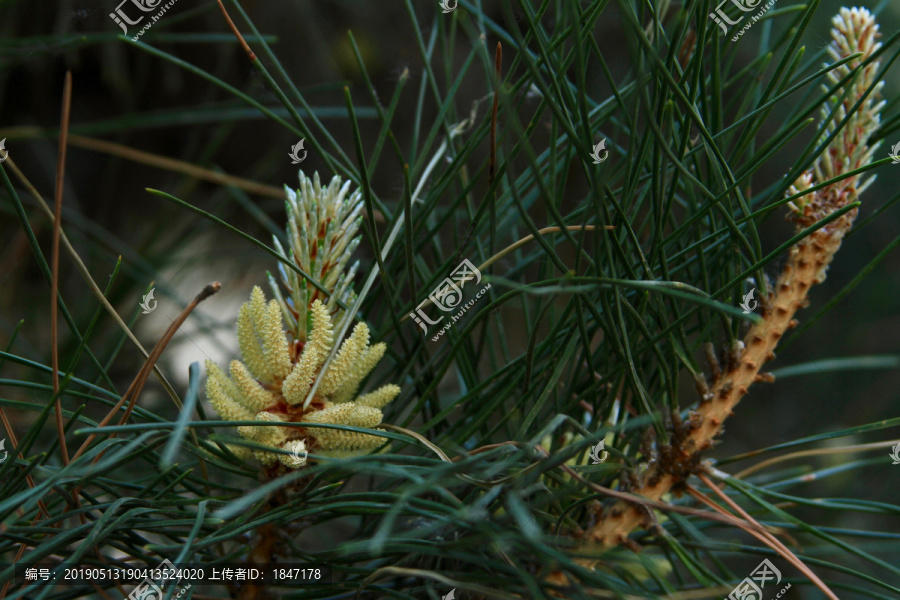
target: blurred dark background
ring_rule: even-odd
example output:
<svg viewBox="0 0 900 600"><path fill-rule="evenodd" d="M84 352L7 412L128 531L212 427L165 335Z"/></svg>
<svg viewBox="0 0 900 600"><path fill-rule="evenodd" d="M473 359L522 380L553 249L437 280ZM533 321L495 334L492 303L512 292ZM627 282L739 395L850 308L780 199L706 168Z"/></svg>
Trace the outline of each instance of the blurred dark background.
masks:
<svg viewBox="0 0 900 600"><path fill-rule="evenodd" d="M176 65L116 38L119 30L109 17L115 2L82 1L36 2L0 0L0 133L13 160L52 206L62 86L66 69L74 74L71 132L275 187L296 186L297 174L287 155L298 139L221 88ZM264 283L264 271L274 269L271 257L204 219L144 190L149 187L169 192L264 240L283 227L283 201L275 197L244 193L117 155L69 146L64 195L64 228L99 285L103 288L120 254L124 263L109 299L126 321L136 317L139 337L148 349L186 303L207 281L221 280L224 291L204 304L180 333L161 364L183 385L188 362L209 357L221 362L234 357L233 316L252 285ZM840 357L881 355L895 367L792 376L755 388L729 424L717 457L795 439L799 423L804 432L820 433L896 416L900 400L897 382L900 330L900 256L895 250L843 300L798 339L788 338L772 368ZM355 159L354 141L346 118L343 87L350 86L364 137L371 144L380 127L346 32L352 31L381 104L387 105L405 69L410 78L393 125L399 147L408 155L415 130L412 116L424 69L410 15L403 2L311 1L245 1L244 7L307 100L347 155ZM180 0L140 40L207 72L271 108L280 105L237 44L215 2ZM5 190L0 193L0 347L6 347L21 320L25 321L15 343L17 352L49 365L48 289ZM812 290L810 307L799 314L801 322L812 316L900 234L900 210L895 205L846 242L824 284ZM66 253L62 252L60 290L80 324L91 317L97 305ZM387 147L371 182L383 202L397 202L403 189L402 164ZM900 164L880 167L877 182L863 195L862 220L898 193ZM597 34L613 74L627 74L629 65L615 18L609 18ZM761 189L784 176L794 154L815 134L813 126L756 174L751 186ZM825 0L803 40L809 56L827 44L830 17L843 3ZM45 255L49 256L52 228L22 184L11 175ZM461 118L489 89L489 79L482 68L464 82L455 104ZM128 345L111 369L122 392L143 361ZM792 227L777 210L762 229L764 252L786 239ZM764 50L763 26L758 24L739 40L739 58L749 62ZM864 3L885 8L880 23L885 37L899 31L900 3ZM431 0L413 2L427 44L438 5ZM870 482L849 471L842 476L846 497L866 497ZM160 310L139 316L137 303L153 281ZM95 334L97 348L120 338L121 332L106 320ZM311 150L301 168L331 178L323 161ZM878 475L896 483L900 470L885 456ZM600 73L588 80L592 97L603 97L608 87ZM896 123L875 158L882 159L900 138ZM6 363L0 377L26 377L29 369ZM504 23L499 3L487 2L485 17ZM883 92L893 107L900 83L892 79ZM4 395L42 397L42 393L2 387ZM422 115L425 128L436 113L429 102ZM215 40L189 38L196 32L219 34ZM360 255L371 261L371 247L363 240ZM249 37L251 32L231 9L238 28ZM220 119L224 107L234 109L233 118ZM75 345L63 325L62 343ZM778 0L777 10L795 5L788 0ZM81 377L93 368L82 360ZM470 43L465 35L459 35L460 47ZM788 110L800 97L784 102ZM825 484L833 494L834 479Z"/></svg>

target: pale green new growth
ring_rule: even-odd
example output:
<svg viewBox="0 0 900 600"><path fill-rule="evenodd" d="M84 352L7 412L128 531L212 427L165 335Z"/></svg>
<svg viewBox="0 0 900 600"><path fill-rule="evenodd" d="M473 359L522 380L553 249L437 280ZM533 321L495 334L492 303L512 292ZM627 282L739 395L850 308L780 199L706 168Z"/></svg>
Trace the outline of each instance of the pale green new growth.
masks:
<svg viewBox="0 0 900 600"><path fill-rule="evenodd" d="M226 420L253 420L274 423L311 423L373 428L382 422L381 409L399 394L400 388L392 383L353 400L363 379L373 370L386 351L384 342L369 346L369 327L359 322L343 342L324 375L312 403L305 411L302 404L334 344L334 331L343 315L335 303L336 296L346 303L353 302L352 280L355 268L343 271L360 238L352 239L359 226L362 205L359 190L347 196L349 185L336 177L323 189L316 174L311 182L301 173L299 194L287 189L288 236L291 241L290 256L303 271L313 276L329 290L328 298L308 282L298 284L295 274L282 271L282 280L289 291L288 301L276 290L276 299L266 302L265 293L257 286L253 288L250 300L240 308L237 331L243 362L235 360L230 365L231 378L208 360L207 396L216 412ZM238 432L249 441L290 454L255 449L252 454L266 466L280 462L291 469L305 465L307 450L319 455L345 456L368 451L382 444L380 437L335 429L239 425ZM302 450L304 459L296 458ZM283 328L287 318L288 332Z"/></svg>

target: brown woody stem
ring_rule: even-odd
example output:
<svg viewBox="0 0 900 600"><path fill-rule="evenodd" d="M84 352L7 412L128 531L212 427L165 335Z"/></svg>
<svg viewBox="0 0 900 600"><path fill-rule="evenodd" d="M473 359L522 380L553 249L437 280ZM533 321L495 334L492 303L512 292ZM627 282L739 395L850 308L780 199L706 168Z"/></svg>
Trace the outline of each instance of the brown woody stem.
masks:
<svg viewBox="0 0 900 600"><path fill-rule="evenodd" d="M669 451L659 453L666 458L651 462L634 493L658 501L668 492L681 486L699 463L700 454L709 447L720 432L725 421L752 384L759 379L761 366L774 357L774 350L785 331L797 324L793 319L797 310L807 305L807 294L812 285L824 281L825 273L845 234L851 227L858 210L853 209L826 226L814 232L791 248L789 258L774 288L761 304L763 321L752 326L745 337L736 363L727 367L708 389L711 393L697 408L696 426L673 444ZM620 499L613 507L597 517L597 522L585 533L588 539L606 546L613 546L623 543L631 531L645 523L647 510ZM688 464L690 469L678 468Z"/></svg>

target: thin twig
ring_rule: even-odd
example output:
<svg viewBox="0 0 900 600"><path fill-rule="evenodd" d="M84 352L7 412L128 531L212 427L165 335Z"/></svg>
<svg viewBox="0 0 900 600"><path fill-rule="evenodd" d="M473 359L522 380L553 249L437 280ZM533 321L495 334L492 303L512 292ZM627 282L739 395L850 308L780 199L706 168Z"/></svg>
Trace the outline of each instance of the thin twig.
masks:
<svg viewBox="0 0 900 600"><path fill-rule="evenodd" d="M132 394L131 400L124 414L119 421L119 425L125 424L130 416L141 392L149 376L152 369L166 347L180 327L198 304L221 289L221 283L216 281L209 284L188 304L179 316L168 328L154 348L150 356L135 380L137 384ZM115 433L110 436L115 438Z"/></svg>
<svg viewBox="0 0 900 600"><path fill-rule="evenodd" d="M64 84L55 191L55 205L51 260L51 314L50 318L52 381L53 389L56 400L55 405L56 425L63 465L69 465L69 458L65 435L60 394L59 374L58 339L58 307L59 255L62 209L62 202L68 131L71 106L72 88L72 78L71 71L67 71Z"/></svg>
<svg viewBox="0 0 900 600"><path fill-rule="evenodd" d="M216 184L235 187L248 193L280 199L284 199L284 190L278 187L266 185L255 181L218 172L195 165L188 162L132 148L128 146L78 134L70 134L68 138L69 145L107 154L127 160L177 173ZM40 127L24 126L6 129L0 132L0 137L37 138L45 133Z"/></svg>
<svg viewBox="0 0 900 600"><path fill-rule="evenodd" d="M200 302L218 291L221 287L220 282L213 282L205 287L188 305L177 319L172 323L163 336L153 349L139 372L132 383L117 403L101 421L97 427L105 427L131 396L133 396L133 400L126 411L124 420L130 415L136 402L138 395L160 355L174 334L188 316ZM94 433L89 436L79 449L74 458L78 458L85 451L98 434ZM115 436L114 432L111 436Z"/></svg>
<svg viewBox="0 0 900 600"><path fill-rule="evenodd" d="M221 285L218 281L207 285L188 305L179 316L169 327L152 351L134 380L115 406L100 423L98 427L104 427L121 408L130 396L132 400L117 424L121 425L126 422L137 402L138 397L164 349L177 331L198 304L221 289ZM79 457L98 434L91 434L76 453L75 458ZM209 480L205 459L199 462L205 481ZM101 452L93 459L92 464L96 464L105 452ZM196 433L192 431L193 441L197 443ZM77 500L81 488L77 488L75 494ZM204 486L209 495L209 488L204 481ZM117 433L111 433L110 439L115 437ZM96 549L98 556L100 549Z"/></svg>
<svg viewBox="0 0 900 600"><path fill-rule="evenodd" d="M489 171L488 186L490 187L494 180L496 172L496 151L497 147L496 140L497 121L499 104L499 88L501 84L502 54L502 46L499 41L496 46L495 57L495 71L496 77L495 88L493 98L490 132L490 148Z"/></svg>
<svg viewBox="0 0 900 600"><path fill-rule="evenodd" d="M742 471L732 476L736 479L742 479L755 472L779 462L790 460L803 457L836 454L841 454L858 451L864 451L888 448L892 447L900 442L900 440L864 444L851 445L794 452L765 460Z"/></svg>
<svg viewBox="0 0 900 600"><path fill-rule="evenodd" d="M840 600L826 584L787 547L767 530L763 529L758 537L765 543L771 547L793 564L815 585L828 597L834 600ZM748 522L757 526L762 527L757 521L709 480L708 475L699 472L698 476L702 482ZM756 536L755 532L749 532ZM691 488L698 493L697 489Z"/></svg>
<svg viewBox="0 0 900 600"><path fill-rule="evenodd" d="M240 43L251 61L256 61L257 58L233 22L225 7L221 0L217 0L223 14L229 26Z"/></svg>
<svg viewBox="0 0 900 600"><path fill-rule="evenodd" d="M2 406L0 406L0 421L2 421L6 434L8 437L12 446L16 448L18 457L24 461L24 455L18 449L19 444L15 432L4 411ZM37 503L45 518L49 519L50 515L42 499L38 499ZM35 483L31 474L29 472L26 476L26 482L30 488L35 488Z"/></svg>
<svg viewBox="0 0 900 600"><path fill-rule="evenodd" d="M766 527L765 531L762 535L766 536L772 543L794 558L799 565L800 570L816 585L827 595L830 591L827 585L818 578L785 544L775 537L772 531L778 531L782 536L789 537L787 533L780 529L773 527ZM729 497L717 486L710 480L707 474L702 473L697 476L709 487L725 502L748 522L760 525L761 524ZM797 543L792 539L793 543Z"/></svg>
<svg viewBox="0 0 900 600"><path fill-rule="evenodd" d="M75 263L76 267L98 300L146 360L149 354L109 302L94 280L86 266L68 239L65 231L61 229L61 240L70 257ZM41 195L30 181L10 158L5 162L37 201L39 207L50 220L54 219L53 212ZM169 395L177 405L179 401L178 396L174 389L158 368L154 366L154 371Z"/></svg>
<svg viewBox="0 0 900 600"><path fill-rule="evenodd" d="M648 498L629 493L622 492L601 486L585 479L566 464L558 466L564 471L578 481L586 485L596 492L602 493L610 497L635 503L666 512L673 512L728 524L732 524L732 520L724 518L717 514L695 509L652 500Z"/></svg>
<svg viewBox="0 0 900 600"><path fill-rule="evenodd" d="M98 300L127 336L147 360L151 356L142 345L106 298L103 292L96 283L76 251L69 241L65 233L60 226L61 241L84 279ZM34 197L42 211L52 220L53 213L41 195L30 181L11 159L6 162L22 183ZM163 387L178 408L181 408L180 399L172 386L154 362L152 370L159 379ZM206 480L208 480L206 461L201 458L199 462L201 472ZM191 435L195 443L199 443L196 432L192 428ZM75 500L76 504L80 505L80 498L76 491ZM208 486L204 482L204 487Z"/></svg>
<svg viewBox="0 0 900 600"><path fill-rule="evenodd" d="M803 564L792 552L783 553L778 547L777 540L773 541L771 534L751 530L748 526L750 523L743 521L716 503L710 498L689 484L685 484L685 490L700 503L704 504L719 513L732 519L732 525L737 527L746 531L775 551L797 568L802 570Z"/></svg>

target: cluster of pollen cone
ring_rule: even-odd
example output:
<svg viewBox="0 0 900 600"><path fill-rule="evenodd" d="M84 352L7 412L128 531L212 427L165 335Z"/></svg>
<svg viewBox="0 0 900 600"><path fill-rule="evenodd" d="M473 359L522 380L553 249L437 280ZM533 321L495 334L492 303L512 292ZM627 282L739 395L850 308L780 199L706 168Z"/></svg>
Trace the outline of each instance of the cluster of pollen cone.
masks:
<svg viewBox="0 0 900 600"><path fill-rule="evenodd" d="M346 315L339 305L353 302L352 279L358 264L344 272L360 238L354 236L360 226L362 201L358 190L348 195L350 183L335 176L327 187L322 187L317 173L311 180L300 173L300 188L296 193L286 187L288 223L289 257L301 271L320 283L317 287L292 270L280 269L281 281L288 293L283 296L273 276L268 276L275 298L267 301L261 288L253 287L250 300L241 307L236 326L242 361L232 360L227 374L211 361L207 361L207 398L220 417L229 421L255 421L261 424L237 426L240 435L253 444L231 447L243 459L252 455L267 467L279 462L292 469L304 466L309 452L320 456L343 457L365 453L382 445L385 438L345 429L314 426L327 425L375 428L382 422L382 408L399 394L400 388L392 383L358 396L361 384L383 356L386 348L383 343L370 344L368 327L361 321L343 343L323 374L312 398L309 394L335 344L334 336ZM313 426L284 426L288 423L305 423ZM285 253L276 238L275 246Z"/></svg>

